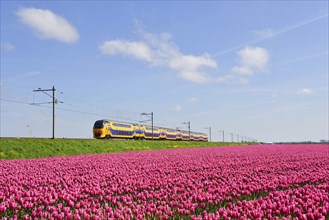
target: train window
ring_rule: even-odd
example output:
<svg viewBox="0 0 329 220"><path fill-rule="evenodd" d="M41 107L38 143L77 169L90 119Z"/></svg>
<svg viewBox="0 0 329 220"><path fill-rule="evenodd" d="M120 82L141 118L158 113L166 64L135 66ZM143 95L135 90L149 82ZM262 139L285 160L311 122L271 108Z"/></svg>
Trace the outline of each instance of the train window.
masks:
<svg viewBox="0 0 329 220"><path fill-rule="evenodd" d="M153 126L153 131L158 131L158 128L154 127ZM152 131L152 127L146 127L146 129Z"/></svg>
<svg viewBox="0 0 329 220"><path fill-rule="evenodd" d="M125 124L113 123L113 126L120 127L131 128L131 125Z"/></svg>
<svg viewBox="0 0 329 220"><path fill-rule="evenodd" d="M99 120L95 122L94 127L95 128L103 128L104 126L104 121L103 120Z"/></svg>

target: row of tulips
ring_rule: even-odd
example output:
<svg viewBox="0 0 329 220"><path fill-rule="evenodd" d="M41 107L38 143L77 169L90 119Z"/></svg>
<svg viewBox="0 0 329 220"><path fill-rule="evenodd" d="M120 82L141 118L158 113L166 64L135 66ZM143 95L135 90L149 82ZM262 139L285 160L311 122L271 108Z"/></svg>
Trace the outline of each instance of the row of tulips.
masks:
<svg viewBox="0 0 329 220"><path fill-rule="evenodd" d="M316 186L312 185L306 185L303 187L295 189L289 189L285 191L279 191L271 192L268 196L260 198L256 200L246 201L247 200L239 201L234 204L230 204L226 207L218 209L216 212L208 214L207 212L203 212L203 215L195 216L194 214L190 219L231 219L229 218L238 219L277 219L283 217L282 219L325 219L329 210L329 184L321 184Z"/></svg>
<svg viewBox="0 0 329 220"><path fill-rule="evenodd" d="M0 161L0 219L101 219L107 218L122 219L227 219L274 218L324 219L328 216L329 204L328 194L329 186L329 145L255 145L236 147L218 147L168 150L143 152L77 156L71 157L53 157L43 159Z"/></svg>

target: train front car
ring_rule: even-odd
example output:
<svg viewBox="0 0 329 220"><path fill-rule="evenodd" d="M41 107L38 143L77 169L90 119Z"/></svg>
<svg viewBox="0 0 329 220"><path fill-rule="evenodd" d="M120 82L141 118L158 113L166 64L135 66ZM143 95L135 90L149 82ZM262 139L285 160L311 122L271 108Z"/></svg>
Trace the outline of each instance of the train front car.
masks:
<svg viewBox="0 0 329 220"><path fill-rule="evenodd" d="M109 121L105 120L98 120L94 123L93 130L93 137L97 139L101 139L108 138L109 136Z"/></svg>

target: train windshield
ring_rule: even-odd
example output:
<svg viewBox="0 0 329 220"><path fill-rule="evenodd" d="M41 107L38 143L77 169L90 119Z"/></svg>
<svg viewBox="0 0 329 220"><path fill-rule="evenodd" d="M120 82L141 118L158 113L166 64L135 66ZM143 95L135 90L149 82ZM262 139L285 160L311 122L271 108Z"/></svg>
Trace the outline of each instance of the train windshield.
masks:
<svg viewBox="0 0 329 220"><path fill-rule="evenodd" d="M95 122L94 127L95 128L103 128L104 126L104 120L99 120Z"/></svg>

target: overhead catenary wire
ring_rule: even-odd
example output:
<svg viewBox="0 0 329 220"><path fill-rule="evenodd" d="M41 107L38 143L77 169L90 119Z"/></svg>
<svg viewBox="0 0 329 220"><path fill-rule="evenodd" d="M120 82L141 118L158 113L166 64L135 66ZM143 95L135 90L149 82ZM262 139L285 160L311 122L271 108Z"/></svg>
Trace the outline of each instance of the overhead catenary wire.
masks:
<svg viewBox="0 0 329 220"><path fill-rule="evenodd" d="M22 104L33 105L30 103L28 103L20 101L7 99L0 98L0 100L10 102Z"/></svg>
<svg viewBox="0 0 329 220"><path fill-rule="evenodd" d="M140 113L141 112L125 111L118 109L113 109L100 105L83 100L79 98L73 97L75 96L67 95L66 93L62 92L59 93L64 96L66 101L66 104L69 105L77 107L81 107L82 106L71 104L73 103L68 103L67 99L65 98L67 97L76 101L83 103L92 107L97 107L103 109L107 111L117 111L122 112L128 114L139 115Z"/></svg>
<svg viewBox="0 0 329 220"><path fill-rule="evenodd" d="M57 107L56 109L69 112L81 113L82 114L92 115L106 117L108 119L114 119L112 118L114 117L103 114L90 112L84 111L76 110L65 108ZM0 98L1 101L12 102L12 103L23 104L32 106L48 108L52 108L53 107L41 105L40 103L31 103L14 100ZM120 119L126 120L130 122L138 123L140 121L126 118L122 118ZM43 102L42 104L44 104Z"/></svg>
<svg viewBox="0 0 329 220"><path fill-rule="evenodd" d="M114 109L110 108L83 100L79 98L75 97L71 95L67 95L67 94L61 91L60 94L64 96L67 101L66 100L66 105L74 106L75 107L81 108L83 106L79 105L73 104L66 99L66 97L67 97L74 100L79 102L90 106L94 108L105 110L107 112L113 112L113 115L116 115L109 118L118 118L124 120L131 121L137 123L140 121L140 116L140 112L129 111L118 109ZM122 114L126 115L130 115L131 117L123 117L119 115L123 115ZM134 118L135 118L139 117L139 119L138 120L130 118L132 117ZM104 114L102 115L106 115L108 114Z"/></svg>
<svg viewBox="0 0 329 220"><path fill-rule="evenodd" d="M87 101L81 99L68 94L62 91L57 91L57 97L59 97L59 99L65 100L64 105L69 107L63 111L74 111L78 113L93 115L97 115L109 118L118 118L119 120L123 120L135 122L135 123L140 121L140 112L136 112L119 109L113 109ZM32 104L35 106L40 106L43 104L49 104L49 102L44 102L44 101L37 103L38 101L35 96L35 93L33 93L33 103L23 103L28 105ZM62 103L56 99L54 104ZM45 92L41 91L42 92L46 94L47 96L52 97L51 95ZM38 91L42 89L40 88L34 88L34 90ZM81 105L78 103L82 103L86 105ZM7 101L5 100L1 97L3 101ZM89 106L93 108L89 108L86 106ZM56 109L61 109L57 107L56 107ZM73 109L69 108L73 106ZM97 113L93 113L96 111ZM11 100L14 101L16 100ZM111 116L108 115L110 114Z"/></svg>

